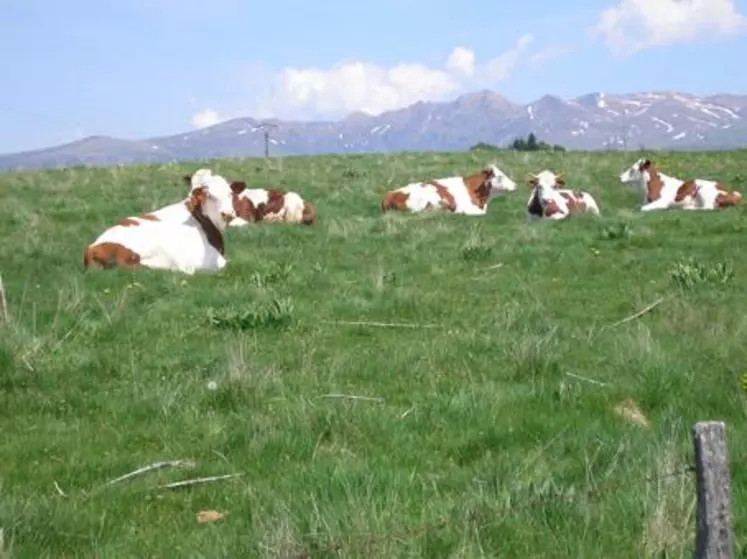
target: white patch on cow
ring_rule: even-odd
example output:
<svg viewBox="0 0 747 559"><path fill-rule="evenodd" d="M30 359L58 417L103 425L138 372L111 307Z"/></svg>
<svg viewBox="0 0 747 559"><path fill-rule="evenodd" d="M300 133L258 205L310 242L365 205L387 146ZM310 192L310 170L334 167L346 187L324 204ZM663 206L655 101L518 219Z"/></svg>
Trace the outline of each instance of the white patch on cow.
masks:
<svg viewBox="0 0 747 559"><path fill-rule="evenodd" d="M417 182L419 183L411 183L394 191L409 195L405 205L410 212L417 213L429 210L436 210L441 208L442 200L435 186L425 183ZM441 178L437 182L441 183Z"/></svg>

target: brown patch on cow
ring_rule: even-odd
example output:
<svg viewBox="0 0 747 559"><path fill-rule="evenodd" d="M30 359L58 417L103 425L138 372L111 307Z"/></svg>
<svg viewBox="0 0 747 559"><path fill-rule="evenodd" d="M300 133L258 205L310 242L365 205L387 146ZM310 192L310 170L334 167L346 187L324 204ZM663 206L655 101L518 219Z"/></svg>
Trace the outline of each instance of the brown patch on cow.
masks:
<svg viewBox="0 0 747 559"><path fill-rule="evenodd" d="M698 188L694 180L687 180L681 184L676 193L674 201L676 202L680 202L684 201L688 197L694 197L696 193Z"/></svg>
<svg viewBox="0 0 747 559"><path fill-rule="evenodd" d="M469 197L474 205L482 209L487 203L491 190L488 182L494 177L494 173L492 169L483 169L482 171L462 178L466 186Z"/></svg>
<svg viewBox="0 0 747 559"><path fill-rule="evenodd" d="M555 201L551 200L546 201L543 213L545 217L550 217L558 213L561 213L561 210Z"/></svg>
<svg viewBox="0 0 747 559"><path fill-rule="evenodd" d="M140 223L137 219L129 217L127 217L118 222L116 225L125 227L136 226L140 225Z"/></svg>
<svg viewBox="0 0 747 559"><path fill-rule="evenodd" d="M390 210L407 210L407 202L409 198L409 194L401 191L391 191L384 196L381 203L381 210L384 212Z"/></svg>
<svg viewBox="0 0 747 559"><path fill-rule="evenodd" d="M715 202L715 206L718 208L722 208L736 206L740 205L742 200L742 196L740 192L736 191L728 191L719 183L717 186L719 193L716 197Z"/></svg>
<svg viewBox="0 0 747 559"><path fill-rule="evenodd" d="M316 212L314 206L308 202L304 200L303 207L301 223L307 225L311 225L315 223L316 219Z"/></svg>
<svg viewBox="0 0 747 559"><path fill-rule="evenodd" d="M556 180L554 186L555 189L561 189L565 187L566 183L564 179L560 176L556 176Z"/></svg>
<svg viewBox="0 0 747 559"><path fill-rule="evenodd" d="M566 201L568 205L569 213L576 213L585 211L587 207L586 204L582 199L580 190L577 192L570 193L568 192L561 192L559 193Z"/></svg>
<svg viewBox="0 0 747 559"><path fill-rule="evenodd" d="M255 206L249 198L240 196L234 193L232 200L233 207L237 217L249 222L253 222L257 221L257 214Z"/></svg>
<svg viewBox="0 0 747 559"><path fill-rule="evenodd" d="M157 216L152 213L147 213L142 215L141 214L140 218L145 220L152 221L160 221L160 220Z"/></svg>
<svg viewBox="0 0 747 559"><path fill-rule="evenodd" d="M234 198L234 209L238 203L241 212L247 215L251 212L254 217L249 221L264 221L269 215L272 222L276 221L275 214L280 214L284 208L285 202L285 191L277 189L265 190L268 199L266 203L255 204L245 197L240 197L240 201L235 201L238 196Z"/></svg>
<svg viewBox="0 0 747 559"><path fill-rule="evenodd" d="M446 210L453 212L456 211L456 204L455 200L453 196L446 187L434 180L433 180L426 183L435 187L441 201L440 204L441 209Z"/></svg>
<svg viewBox="0 0 747 559"><path fill-rule="evenodd" d="M118 243L105 242L93 246L89 245L84 252L84 259L83 264L86 269L91 268L93 264L97 264L106 269L118 267L134 269L140 266L140 256L131 250Z"/></svg>
<svg viewBox="0 0 747 559"><path fill-rule="evenodd" d="M222 233L211 220L206 217L203 212L203 206L207 195L204 188L199 187L191 191L190 197L186 200L185 204L189 212L202 228L208 242L212 246L221 254L225 256L225 249L224 238Z"/></svg>
<svg viewBox="0 0 747 559"><path fill-rule="evenodd" d="M233 193L237 195L242 193L243 191L247 189L247 184L243 181L235 181L230 184L230 189L231 189Z"/></svg>
<svg viewBox="0 0 747 559"><path fill-rule="evenodd" d="M660 198L663 187L662 181L655 167L651 161L647 159L640 164L640 170L649 172L650 177L647 183L647 196L646 201L649 203L654 201Z"/></svg>
<svg viewBox="0 0 747 559"><path fill-rule="evenodd" d="M285 191L274 189L272 190L267 190L268 200L266 204L259 204L257 209L261 214L262 219L271 214L277 214L281 212L285 204Z"/></svg>

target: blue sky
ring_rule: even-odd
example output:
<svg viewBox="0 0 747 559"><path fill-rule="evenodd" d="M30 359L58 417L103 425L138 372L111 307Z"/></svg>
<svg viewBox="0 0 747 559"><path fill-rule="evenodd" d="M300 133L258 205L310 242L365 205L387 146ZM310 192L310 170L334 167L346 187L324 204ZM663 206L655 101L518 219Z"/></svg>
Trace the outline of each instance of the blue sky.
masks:
<svg viewBox="0 0 747 559"><path fill-rule="evenodd" d="M5 85L0 91L0 153L45 147L100 133L130 139L181 132L239 116L294 118L338 118L358 109L374 113L424 100L450 100L465 92L489 88L517 102L527 103L548 93L567 98L594 91L617 92L676 90L699 94L722 92L747 93L747 75L740 54L747 51L747 0L537 0L519 3L490 0L385 0L358 4L346 1L266 0L68 0L5 0L2 11L4 26L0 39L0 60Z"/></svg>

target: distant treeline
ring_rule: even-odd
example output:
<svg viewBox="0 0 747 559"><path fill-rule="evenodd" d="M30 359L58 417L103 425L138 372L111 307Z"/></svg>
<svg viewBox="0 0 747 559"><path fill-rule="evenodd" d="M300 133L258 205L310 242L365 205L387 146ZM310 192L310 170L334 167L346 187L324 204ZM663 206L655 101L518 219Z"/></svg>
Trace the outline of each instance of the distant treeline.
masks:
<svg viewBox="0 0 747 559"><path fill-rule="evenodd" d="M566 151L562 145L554 144L549 144L538 139L534 133L530 133L526 138L518 137L513 140L505 149L517 151ZM483 142L479 142L471 147L469 151L482 150L499 150L502 148Z"/></svg>

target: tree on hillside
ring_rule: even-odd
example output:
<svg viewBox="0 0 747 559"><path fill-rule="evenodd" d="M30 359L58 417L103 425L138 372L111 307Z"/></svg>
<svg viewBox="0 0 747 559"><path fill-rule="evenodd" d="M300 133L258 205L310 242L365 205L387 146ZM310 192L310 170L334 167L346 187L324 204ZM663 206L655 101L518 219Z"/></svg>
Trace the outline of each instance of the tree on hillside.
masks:
<svg viewBox="0 0 747 559"><path fill-rule="evenodd" d="M500 148L494 145L487 143L483 142L479 142L469 148L469 151L487 150L494 151L499 150Z"/></svg>
<svg viewBox="0 0 747 559"><path fill-rule="evenodd" d="M563 146L556 144L549 144L543 141L537 139L536 135L533 132L528 135L526 139L519 137L515 138L509 145L509 149L517 151L566 151Z"/></svg>
<svg viewBox="0 0 747 559"><path fill-rule="evenodd" d="M526 143L526 147L528 151L536 151L539 149L537 139L534 133L533 132L528 135Z"/></svg>

